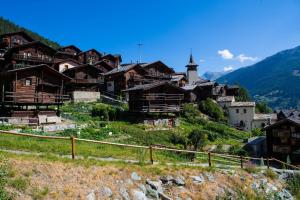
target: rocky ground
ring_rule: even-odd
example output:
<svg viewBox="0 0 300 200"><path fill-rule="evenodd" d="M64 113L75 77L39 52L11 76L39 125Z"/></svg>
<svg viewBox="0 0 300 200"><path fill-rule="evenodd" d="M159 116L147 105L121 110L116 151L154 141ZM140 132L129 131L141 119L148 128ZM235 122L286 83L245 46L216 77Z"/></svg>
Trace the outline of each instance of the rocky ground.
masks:
<svg viewBox="0 0 300 200"><path fill-rule="evenodd" d="M74 163L70 161L51 161L40 158L26 158L15 156L8 159L8 161L14 172L16 177L22 178L28 180L28 187L22 191L11 188L7 188L15 193L16 199L24 200L29 199L82 199L87 200L110 199L138 200L155 199L175 199L173 200L186 199L294 199L291 195L285 188L284 178L286 178L286 174L281 175L280 178L271 178L265 175L267 173L262 171L253 173L249 173L243 170L225 170L185 167L155 166L141 166L132 164L116 163L93 163L82 161L78 161Z"/></svg>

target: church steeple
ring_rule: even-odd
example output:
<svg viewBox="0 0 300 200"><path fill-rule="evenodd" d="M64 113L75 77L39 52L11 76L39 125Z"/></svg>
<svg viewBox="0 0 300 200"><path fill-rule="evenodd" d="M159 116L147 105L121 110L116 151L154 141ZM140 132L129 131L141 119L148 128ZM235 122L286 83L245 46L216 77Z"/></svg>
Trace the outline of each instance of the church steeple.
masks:
<svg viewBox="0 0 300 200"><path fill-rule="evenodd" d="M191 52L188 65L185 67L196 67L199 65L195 63L193 57L192 53Z"/></svg>
<svg viewBox="0 0 300 200"><path fill-rule="evenodd" d="M194 84L197 80L198 82L199 77L198 79L198 74L197 70L198 64L195 63L192 53L190 54L189 63L186 65L187 69L187 73L188 83L190 84Z"/></svg>

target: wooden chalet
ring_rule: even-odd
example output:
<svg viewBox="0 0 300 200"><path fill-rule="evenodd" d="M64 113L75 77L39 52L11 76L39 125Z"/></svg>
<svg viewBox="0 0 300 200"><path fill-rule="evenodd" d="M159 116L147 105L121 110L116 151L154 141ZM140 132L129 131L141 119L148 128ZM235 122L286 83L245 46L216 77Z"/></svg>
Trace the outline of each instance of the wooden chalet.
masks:
<svg viewBox="0 0 300 200"><path fill-rule="evenodd" d="M146 77L147 79L158 80L166 80L170 81L172 79L172 75L176 72L174 70L165 64L161 61L156 61L156 62L141 64L141 65L145 70L147 73Z"/></svg>
<svg viewBox="0 0 300 200"><path fill-rule="evenodd" d="M226 90L224 87L224 85L219 84L215 82L208 81L204 82L202 81L192 85L187 85L183 87L182 87L186 92L185 98L186 102L198 102L204 100L205 100L208 98L216 99L221 96L226 96Z"/></svg>
<svg viewBox="0 0 300 200"><path fill-rule="evenodd" d="M82 52L81 51L78 55L78 61L83 64L88 64L92 65L100 61L102 56L102 54L96 50L94 49L90 49L90 50Z"/></svg>
<svg viewBox="0 0 300 200"><path fill-rule="evenodd" d="M266 127L263 129L266 131L267 147L268 157L274 157L281 160L285 162L287 161L287 157L289 156L293 164L300 164L300 111L294 110L289 111L281 111L277 114L278 118L277 122Z"/></svg>
<svg viewBox="0 0 300 200"><path fill-rule="evenodd" d="M17 31L19 32L14 32L1 35L0 36L0 49L7 49L22 45L29 43L34 41L34 39L26 33L23 31Z"/></svg>
<svg viewBox="0 0 300 200"><path fill-rule="evenodd" d="M179 113L181 110L181 103L183 103L184 97L184 90L168 82L156 82L148 84L140 85L124 90L124 92L128 93L129 101L129 111L139 113Z"/></svg>
<svg viewBox="0 0 300 200"><path fill-rule="evenodd" d="M82 52L79 48L74 45L68 45L70 46L66 46L58 49L57 53L55 55L55 62L59 62L66 59L72 59L77 61L78 54Z"/></svg>
<svg viewBox="0 0 300 200"><path fill-rule="evenodd" d="M35 117L39 114L40 107L47 107L51 105L56 105L59 107L65 100L69 100L68 96L64 95L64 85L70 81L70 78L62 74L50 67L44 64L32 66L8 70L1 73L0 78L1 92L0 92L3 115L7 116L11 116L26 117L26 116ZM45 109L49 111L48 109L44 108Z"/></svg>
<svg viewBox="0 0 300 200"><path fill-rule="evenodd" d="M121 55L115 54L117 55L107 54L101 57L101 61L105 62L106 63L113 68L115 68L121 64L122 60Z"/></svg>
<svg viewBox="0 0 300 200"><path fill-rule="evenodd" d="M54 60L54 56L56 52L56 50L47 45L38 41L33 41L35 42L32 42L17 46L8 49L4 56L6 63L5 61L5 66L4 68L8 70L14 69L23 68L27 66L43 64L52 65Z"/></svg>
<svg viewBox="0 0 300 200"><path fill-rule="evenodd" d="M225 88L227 97L228 96L238 96L239 90L240 87L237 85L226 85Z"/></svg>
<svg viewBox="0 0 300 200"><path fill-rule="evenodd" d="M54 63L52 67L56 70L60 72L61 73L62 73L67 70L78 66L83 65L77 61L73 59L67 58L69 59L65 59Z"/></svg>
<svg viewBox="0 0 300 200"><path fill-rule="evenodd" d="M75 91L90 91L99 92L101 87L103 88L104 81L104 77L101 71L97 68L91 65L87 64L83 65L78 65L80 66L70 68L64 71L63 70L63 74L73 79L70 82L65 85L66 90L67 94Z"/></svg>
<svg viewBox="0 0 300 200"><path fill-rule="evenodd" d="M106 90L108 93L112 93L117 95L121 95L122 90L124 90L144 83L148 80L144 78L147 73L144 69L143 67L138 64L127 64L129 65L125 65L119 66L108 72L105 75Z"/></svg>
<svg viewBox="0 0 300 200"><path fill-rule="evenodd" d="M185 73L174 73L176 74L172 75L171 82L177 86L180 87L184 87L187 83L188 81Z"/></svg>
<svg viewBox="0 0 300 200"><path fill-rule="evenodd" d="M94 64L95 68L96 67L104 73L106 73L114 69L114 67L110 65L106 62L102 60Z"/></svg>

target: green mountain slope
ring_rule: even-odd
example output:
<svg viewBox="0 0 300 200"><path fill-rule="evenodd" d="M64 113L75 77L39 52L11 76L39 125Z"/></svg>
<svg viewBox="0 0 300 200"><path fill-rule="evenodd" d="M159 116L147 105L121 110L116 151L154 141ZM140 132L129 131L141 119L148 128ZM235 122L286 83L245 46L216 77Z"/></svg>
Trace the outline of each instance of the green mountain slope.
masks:
<svg viewBox="0 0 300 200"><path fill-rule="evenodd" d="M232 84L239 84L247 88L255 100L261 101L265 101L273 108L300 108L300 46L295 48L282 51L259 62L251 66L239 69L226 75L216 80L220 82Z"/></svg>
<svg viewBox="0 0 300 200"><path fill-rule="evenodd" d="M22 30L26 32L28 34L33 38L42 42L48 45L53 47L54 48L59 48L60 46L59 44L41 36L40 35L25 28L19 26L10 21L5 19L1 17L0 18L0 34L6 34L4 33L14 32Z"/></svg>

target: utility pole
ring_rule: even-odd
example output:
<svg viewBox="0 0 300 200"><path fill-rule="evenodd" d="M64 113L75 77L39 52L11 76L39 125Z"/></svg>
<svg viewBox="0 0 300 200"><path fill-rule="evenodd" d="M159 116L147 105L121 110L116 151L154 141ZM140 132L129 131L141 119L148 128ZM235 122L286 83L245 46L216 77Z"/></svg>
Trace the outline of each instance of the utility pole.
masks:
<svg viewBox="0 0 300 200"><path fill-rule="evenodd" d="M141 63L141 51L143 44L142 45L141 41L136 45L138 45L139 55L139 63Z"/></svg>

